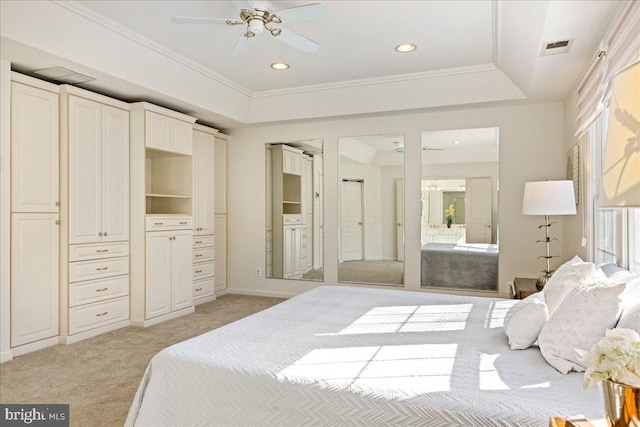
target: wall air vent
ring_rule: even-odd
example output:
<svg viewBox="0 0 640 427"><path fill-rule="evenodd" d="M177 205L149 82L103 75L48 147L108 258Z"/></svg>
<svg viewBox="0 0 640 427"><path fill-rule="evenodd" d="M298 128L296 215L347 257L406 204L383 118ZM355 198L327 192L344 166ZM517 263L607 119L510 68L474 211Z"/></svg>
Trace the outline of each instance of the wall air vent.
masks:
<svg viewBox="0 0 640 427"><path fill-rule="evenodd" d="M71 84L75 84L84 83L95 80L94 78L76 72L59 66L55 66L44 69L38 70L33 71L33 73L54 81L62 83Z"/></svg>
<svg viewBox="0 0 640 427"><path fill-rule="evenodd" d="M573 43L574 39L567 39L565 40L550 41L543 43L541 49L540 56L547 56L568 53Z"/></svg>

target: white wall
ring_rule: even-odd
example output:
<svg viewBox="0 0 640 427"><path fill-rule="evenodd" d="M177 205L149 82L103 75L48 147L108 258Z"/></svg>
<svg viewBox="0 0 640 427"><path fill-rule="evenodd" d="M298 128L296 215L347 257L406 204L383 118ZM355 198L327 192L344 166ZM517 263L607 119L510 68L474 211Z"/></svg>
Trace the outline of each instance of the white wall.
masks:
<svg viewBox="0 0 640 427"><path fill-rule="evenodd" d="M525 181L559 179L564 176L563 107L561 103L496 107L437 112L415 112L400 114L381 115L371 118L345 118L327 121L317 121L244 128L232 132L229 152L229 292L289 296L322 284L315 282L259 278L254 276L255 267L265 267L265 245L255 243L263 240L265 233L265 197L263 185L256 185L264 179L264 146L265 142L320 138L324 139L325 195L324 229L325 255L324 284L337 284L338 250L338 138L351 135L405 133L405 289L420 290L420 261L421 131L459 129L498 126L500 130L500 184L499 207L500 241L499 293L507 296L506 282L516 276L537 277L544 265L536 259L545 249L534 242L542 236L537 227L543 218L521 215L522 198ZM560 236L562 232L562 218L553 234ZM554 254L562 255L562 247L553 247Z"/></svg>

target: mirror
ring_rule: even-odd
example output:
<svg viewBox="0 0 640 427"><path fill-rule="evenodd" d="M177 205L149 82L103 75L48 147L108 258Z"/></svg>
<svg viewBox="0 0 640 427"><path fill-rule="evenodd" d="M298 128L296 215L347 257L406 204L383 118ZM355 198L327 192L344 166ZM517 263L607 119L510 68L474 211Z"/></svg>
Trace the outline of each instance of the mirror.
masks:
<svg viewBox="0 0 640 427"><path fill-rule="evenodd" d="M338 282L403 285L404 271L404 134L399 134L387 135L365 136L339 138L339 255Z"/></svg>
<svg viewBox="0 0 640 427"><path fill-rule="evenodd" d="M479 128L462 130L422 132L421 235L421 287L430 287L498 291L498 217L497 212L499 160L499 128Z"/></svg>
<svg viewBox="0 0 640 427"><path fill-rule="evenodd" d="M323 155L323 141L318 139L266 144L266 267L265 276L269 278L323 281L323 275Z"/></svg>

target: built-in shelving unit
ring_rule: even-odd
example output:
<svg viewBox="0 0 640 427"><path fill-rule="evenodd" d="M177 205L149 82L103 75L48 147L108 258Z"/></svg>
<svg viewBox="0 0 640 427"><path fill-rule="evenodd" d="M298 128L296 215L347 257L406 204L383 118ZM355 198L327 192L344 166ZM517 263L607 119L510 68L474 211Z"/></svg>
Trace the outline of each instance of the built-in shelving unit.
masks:
<svg viewBox="0 0 640 427"><path fill-rule="evenodd" d="M148 148L146 148L145 168L146 214L174 214L191 215L192 204L191 200L192 184L191 178L192 174L192 156Z"/></svg>

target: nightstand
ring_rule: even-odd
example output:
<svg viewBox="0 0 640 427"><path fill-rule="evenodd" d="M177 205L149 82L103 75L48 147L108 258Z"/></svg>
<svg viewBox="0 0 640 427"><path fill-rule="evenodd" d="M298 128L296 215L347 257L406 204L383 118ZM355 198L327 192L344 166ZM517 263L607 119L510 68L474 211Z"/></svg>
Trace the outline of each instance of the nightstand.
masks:
<svg viewBox="0 0 640 427"><path fill-rule="evenodd" d="M539 292L536 288L537 279L533 278L524 278L516 277L514 280L515 294L514 299L523 299L532 294Z"/></svg>

